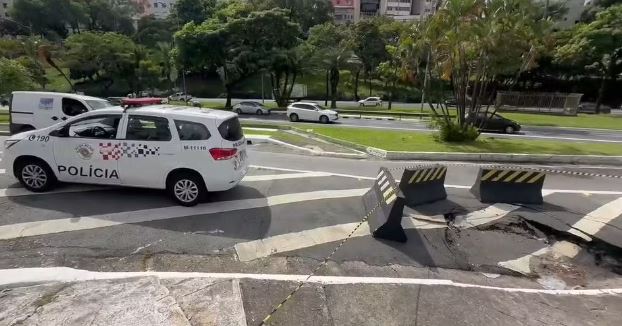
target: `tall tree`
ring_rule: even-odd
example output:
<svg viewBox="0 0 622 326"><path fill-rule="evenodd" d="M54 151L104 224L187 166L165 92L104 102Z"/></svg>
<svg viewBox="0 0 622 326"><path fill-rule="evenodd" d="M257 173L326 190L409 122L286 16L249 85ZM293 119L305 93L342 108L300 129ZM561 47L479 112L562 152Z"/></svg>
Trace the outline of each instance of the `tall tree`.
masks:
<svg viewBox="0 0 622 326"><path fill-rule="evenodd" d="M137 67L140 63L140 58L137 58L136 46L130 38L124 35L110 32L103 33L95 32L84 32L79 34L75 34L69 37L66 41L67 52L65 63L70 70L71 76L75 79L82 78L86 78L93 81L103 82L104 92L107 92L111 85L117 80L124 80L130 85L136 86L136 71Z"/></svg>
<svg viewBox="0 0 622 326"><path fill-rule="evenodd" d="M290 10L290 18L301 26L302 31L306 34L311 27L317 25L332 21L333 8L330 0L250 0L250 2L256 10L267 10L277 7Z"/></svg>
<svg viewBox="0 0 622 326"><path fill-rule="evenodd" d="M18 61L0 57L0 95L4 95L19 90L29 90L33 88L33 81L26 68L21 65Z"/></svg>
<svg viewBox="0 0 622 326"><path fill-rule="evenodd" d="M534 66L543 41L543 34L549 29L548 22L537 19L539 14L537 9L530 0L447 0L440 8L435 15L431 17L425 36L429 44L433 71L438 78L450 81L454 90L454 95L457 100L457 125L465 132L470 123L465 117L468 112L476 114L481 109L483 100L490 92L489 86L500 76L515 75ZM445 114L446 123L453 123Z"/></svg>
<svg viewBox="0 0 622 326"><path fill-rule="evenodd" d="M216 0L177 0L172 13L172 19L176 21L179 26L182 26L189 22L193 22L199 24L208 19L213 15L216 5Z"/></svg>
<svg viewBox="0 0 622 326"><path fill-rule="evenodd" d="M596 104L596 113L599 113L608 82L614 83L619 75L622 71L622 5L615 5L597 14L596 19L590 23L577 26L573 33L571 38L564 44L557 48L555 56L558 61L584 65L589 70L596 72L600 75L601 82L599 88Z"/></svg>
<svg viewBox="0 0 622 326"><path fill-rule="evenodd" d="M141 10L139 4L131 0L77 0L82 6L87 23L87 29L91 31L95 31L114 32L129 35L134 34L134 27L133 16Z"/></svg>
<svg viewBox="0 0 622 326"><path fill-rule="evenodd" d="M297 24L291 22L287 16L288 12L282 9L273 9L268 11L253 12L247 17L235 18L223 23L216 17L197 25L191 22L185 25L183 29L175 34L176 44L175 54L179 65L183 67L189 67L197 71L203 71L213 69L217 71L223 83L227 93L226 107L230 107L232 92L235 86L240 82L262 70L270 66L272 57L277 53L295 46L298 42L299 28Z"/></svg>
<svg viewBox="0 0 622 326"><path fill-rule="evenodd" d="M83 21L84 16L79 3L68 0L16 0L13 5L10 15L13 19L21 25L27 27L32 33L44 36L51 39L65 38L69 34L68 26L78 28L79 24Z"/></svg>
<svg viewBox="0 0 622 326"><path fill-rule="evenodd" d="M173 40L173 34L177 27L172 19L158 19L153 16L146 16L140 18L137 23L136 33L132 37L136 43L152 48L156 47L158 43L171 43Z"/></svg>
<svg viewBox="0 0 622 326"><path fill-rule="evenodd" d="M340 79L340 70L345 68L355 55L352 49L351 43L349 41L349 29L336 25L333 22L315 26L310 29L307 43L312 47L316 62L318 62L321 67L327 71L327 86L330 85L330 90L331 108L336 108L336 103L338 96L338 87Z"/></svg>
<svg viewBox="0 0 622 326"><path fill-rule="evenodd" d="M370 97L372 92L371 81L373 73L380 63L388 58L388 54L385 47L386 45L386 38L384 38L380 31L380 25L386 22L381 18L369 20L361 20L353 26L352 33L352 44L354 52L360 59L362 63L365 75L369 83ZM354 83L356 91L355 94L358 98L358 78L356 78Z"/></svg>

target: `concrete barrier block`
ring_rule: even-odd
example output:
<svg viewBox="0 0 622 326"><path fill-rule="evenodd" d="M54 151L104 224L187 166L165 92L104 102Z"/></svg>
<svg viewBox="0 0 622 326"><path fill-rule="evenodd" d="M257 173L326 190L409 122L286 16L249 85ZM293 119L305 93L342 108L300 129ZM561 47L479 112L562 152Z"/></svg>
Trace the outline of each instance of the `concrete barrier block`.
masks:
<svg viewBox="0 0 622 326"><path fill-rule="evenodd" d="M402 219L405 202L404 197L402 193L389 170L385 168L381 168L371 188L363 197L363 201L366 212L373 211L367 221L373 236L377 238L400 242L406 242L407 238L401 223Z"/></svg>
<svg viewBox="0 0 622 326"><path fill-rule="evenodd" d="M445 199L447 195L444 185L445 178L447 170L446 166L437 164L413 169L405 169L402 175L399 186L404 195L407 206L414 206L439 200Z"/></svg>
<svg viewBox="0 0 622 326"><path fill-rule="evenodd" d="M505 169L481 168L478 173L475 183L470 190L481 202L488 203L510 203L539 204L543 204L542 189L545 178L545 173L543 172L515 169Z"/></svg>

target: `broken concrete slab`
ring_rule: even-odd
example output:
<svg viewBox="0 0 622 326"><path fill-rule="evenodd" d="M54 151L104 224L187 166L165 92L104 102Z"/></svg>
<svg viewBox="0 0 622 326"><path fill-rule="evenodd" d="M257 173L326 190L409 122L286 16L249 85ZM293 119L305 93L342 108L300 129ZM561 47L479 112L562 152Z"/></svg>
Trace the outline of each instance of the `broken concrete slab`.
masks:
<svg viewBox="0 0 622 326"><path fill-rule="evenodd" d="M188 319L191 325L218 326L218 325L237 326L247 326L240 288L239 280L218 280L202 278L197 278L193 279L165 279L160 282L167 287Z"/></svg>
<svg viewBox="0 0 622 326"><path fill-rule="evenodd" d="M105 280L24 287L19 288L5 289L0 297L0 324L12 325L17 323L35 325L131 325L135 326L170 325L190 325L186 316L166 287L162 286L157 278L153 277L138 278L118 280Z"/></svg>

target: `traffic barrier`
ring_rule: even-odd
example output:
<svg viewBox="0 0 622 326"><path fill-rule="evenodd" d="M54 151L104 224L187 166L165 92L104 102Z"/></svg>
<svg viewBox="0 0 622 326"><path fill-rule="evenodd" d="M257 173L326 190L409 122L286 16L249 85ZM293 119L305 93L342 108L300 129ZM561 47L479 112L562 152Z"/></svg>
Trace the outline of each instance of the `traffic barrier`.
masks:
<svg viewBox="0 0 622 326"><path fill-rule="evenodd" d="M447 168L442 165L437 164L429 166L419 167L412 169L406 168L403 173L399 186L404 195L405 199L406 205L410 206L414 206L447 198L447 194L444 185Z"/></svg>
<svg viewBox="0 0 622 326"><path fill-rule="evenodd" d="M389 170L383 167L379 171L379 172L370 190L363 195L363 201L366 212L372 211L367 221L373 236L377 238L400 242L407 242L407 237L401 224L405 201L402 193Z"/></svg>
<svg viewBox="0 0 622 326"><path fill-rule="evenodd" d="M545 172L514 169L480 168L475 184L472 186L471 191L481 202L492 203L510 203L539 204L543 204L542 189L545 178Z"/></svg>

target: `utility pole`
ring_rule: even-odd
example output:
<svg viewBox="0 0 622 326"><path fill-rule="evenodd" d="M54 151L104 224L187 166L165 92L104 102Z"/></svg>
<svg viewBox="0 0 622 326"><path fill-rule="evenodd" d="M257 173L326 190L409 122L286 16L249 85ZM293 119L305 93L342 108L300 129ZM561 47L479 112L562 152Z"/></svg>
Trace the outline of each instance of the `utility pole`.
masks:
<svg viewBox="0 0 622 326"><path fill-rule="evenodd" d="M262 104L265 103L264 94L264 73L262 70L261 75L261 92L262 100Z"/></svg>

